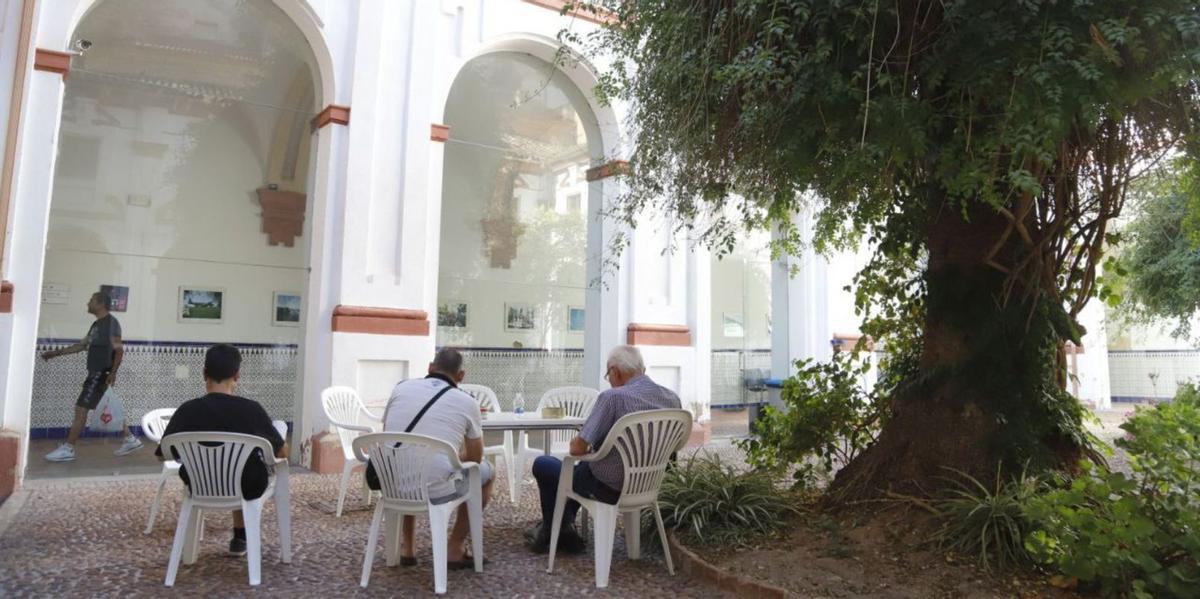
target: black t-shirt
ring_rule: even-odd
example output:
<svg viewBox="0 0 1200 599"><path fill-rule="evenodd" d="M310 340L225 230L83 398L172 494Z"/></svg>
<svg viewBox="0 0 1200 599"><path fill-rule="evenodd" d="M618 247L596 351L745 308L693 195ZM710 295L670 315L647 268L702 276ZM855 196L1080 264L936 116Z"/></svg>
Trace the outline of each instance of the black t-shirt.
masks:
<svg viewBox="0 0 1200 599"><path fill-rule="evenodd" d="M273 425L270 417L260 404L247 398L219 393L210 393L204 396L185 402L174 413L162 436L186 432L226 432L253 435L267 439L276 453L283 447L284 440ZM267 475L266 465L259 450L255 450L256 459L252 456L243 472L243 486L245 491L265 483ZM179 475L187 482L186 473L182 467ZM156 449L156 456L163 456L161 446Z"/></svg>
<svg viewBox="0 0 1200 599"><path fill-rule="evenodd" d="M122 330L119 321L110 314L96 320L91 326L85 338L87 346L87 368L89 372L103 372L112 369L114 349L112 339L122 337Z"/></svg>

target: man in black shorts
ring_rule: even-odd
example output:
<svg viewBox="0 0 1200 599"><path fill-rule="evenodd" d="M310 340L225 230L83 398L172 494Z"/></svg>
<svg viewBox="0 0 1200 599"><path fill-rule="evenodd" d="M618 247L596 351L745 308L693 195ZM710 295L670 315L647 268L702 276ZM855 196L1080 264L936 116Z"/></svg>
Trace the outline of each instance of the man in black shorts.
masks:
<svg viewBox="0 0 1200 599"><path fill-rule="evenodd" d="M277 458L287 458L288 446L263 407L255 401L234 395L240 376L241 355L237 348L226 344L218 344L209 348L205 355L204 374L207 394L184 403L175 411L163 434L164 438L174 433L193 432L225 432L246 434L261 437L269 441ZM244 499L256 499L262 496L269 483L268 467L260 451L256 450L243 469L242 490ZM246 554L246 539L242 512L233 511L234 536L229 547L229 554L238 556ZM190 482L185 468L180 467L180 477L190 488ZM161 446L155 451L160 460L164 459Z"/></svg>
<svg viewBox="0 0 1200 599"><path fill-rule="evenodd" d="M75 460L75 445L86 423L89 411L94 410L109 387L115 385L117 373L123 358L122 332L120 322L108 312L111 301L108 295L102 292L93 293L87 305L88 312L96 318L84 339L66 348L44 352L41 357L46 360L65 355L87 351L86 367L88 372L81 391L76 401L75 416L66 442L45 456L47 460L59 462ZM127 455L142 447L141 441L133 435L126 421L124 431L126 436L120 448L115 451L116 456Z"/></svg>

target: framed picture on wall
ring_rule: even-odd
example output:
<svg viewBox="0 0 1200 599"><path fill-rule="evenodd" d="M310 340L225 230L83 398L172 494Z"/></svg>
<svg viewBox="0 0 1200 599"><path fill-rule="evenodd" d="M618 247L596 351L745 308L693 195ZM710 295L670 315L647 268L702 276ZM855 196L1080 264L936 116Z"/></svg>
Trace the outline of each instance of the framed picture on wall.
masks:
<svg viewBox="0 0 1200 599"><path fill-rule="evenodd" d="M301 317L301 298L300 294L293 292L285 292L277 291L273 293L272 314L272 319L271 324L275 326L299 326Z"/></svg>
<svg viewBox="0 0 1200 599"><path fill-rule="evenodd" d="M731 338L740 338L744 337L744 332L743 315L740 313L723 313L723 336Z"/></svg>
<svg viewBox="0 0 1200 599"><path fill-rule="evenodd" d="M128 307L129 287L125 286L107 285L100 285L100 292L108 295L111 301L110 311L115 312L126 312Z"/></svg>
<svg viewBox="0 0 1200 599"><path fill-rule="evenodd" d="M218 288L195 286L180 286L179 291L179 298L177 310L177 314L179 322L212 323L219 323L223 322L224 289Z"/></svg>
<svg viewBox="0 0 1200 599"><path fill-rule="evenodd" d="M438 309L437 322L437 326L442 327L462 329L467 328L468 322L468 303L451 300L439 303Z"/></svg>
<svg viewBox="0 0 1200 599"><path fill-rule="evenodd" d="M584 332L586 326L585 317L585 311L583 307L568 307L568 328L569 332L577 333Z"/></svg>
<svg viewBox="0 0 1200 599"><path fill-rule="evenodd" d="M505 331L527 331L536 329L537 315L537 310L534 305L526 303L505 303Z"/></svg>

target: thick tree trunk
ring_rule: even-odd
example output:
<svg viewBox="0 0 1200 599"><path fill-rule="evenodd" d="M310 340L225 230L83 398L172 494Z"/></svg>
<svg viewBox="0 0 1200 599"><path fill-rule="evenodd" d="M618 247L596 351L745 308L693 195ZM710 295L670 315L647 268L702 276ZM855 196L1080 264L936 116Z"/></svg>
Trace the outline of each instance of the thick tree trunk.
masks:
<svg viewBox="0 0 1200 599"><path fill-rule="evenodd" d="M1062 332L1055 332L1053 309L1042 297L1018 286L1005 295L1005 274L986 264L987 254L1006 226L1002 217L985 208L971 214L969 223L955 209L946 209L929 223L926 316L919 372L899 387L891 402L891 413L877 442L838 473L831 490L831 499L848 501L882 496L888 491L923 494L937 489L959 470L983 480L994 479L998 466L1012 472L1028 465L1033 468L1071 466L1078 461L1083 447L1067 432L1079 424L1079 405L1060 391L1056 381L1056 358ZM1002 263L1020 249L1016 234L998 256Z"/></svg>

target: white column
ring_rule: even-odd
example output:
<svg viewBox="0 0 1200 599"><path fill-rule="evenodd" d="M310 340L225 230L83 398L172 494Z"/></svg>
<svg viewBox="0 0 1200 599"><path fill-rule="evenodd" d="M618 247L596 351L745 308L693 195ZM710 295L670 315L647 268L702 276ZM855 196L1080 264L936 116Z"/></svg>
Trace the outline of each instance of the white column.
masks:
<svg viewBox="0 0 1200 599"><path fill-rule="evenodd" d="M825 361L832 358L828 317L827 262L810 247L813 231L811 219L804 214L793 217L806 244L800 256L784 256L772 263L772 378L786 378L795 372L794 363L802 359Z"/></svg>
<svg viewBox="0 0 1200 599"><path fill-rule="evenodd" d="M0 356L7 360L0 367L0 394L3 398L3 427L18 432L27 440L29 434L35 346L40 305L40 294L54 170L64 87L62 74L30 69L22 124L13 171L12 202L5 252L5 271L1 277L14 283L14 304L8 331L0 324ZM28 452L22 452L21 462L18 466L18 478L23 477Z"/></svg>
<svg viewBox="0 0 1200 599"><path fill-rule="evenodd" d="M695 416L699 421L706 422L711 419L711 393L712 333L711 329L712 295L711 257L708 249L698 245L691 248L688 258L688 268L689 326L691 330L695 357L694 379L695 383Z"/></svg>
<svg viewBox="0 0 1200 599"><path fill-rule="evenodd" d="M1084 308L1079 315L1079 322L1087 331L1082 340L1083 354L1067 355L1068 367L1074 365L1078 381L1068 380L1068 389L1076 392L1078 399L1092 404L1098 409L1104 410L1111 409L1111 390L1108 359L1107 338L1104 303L1093 298Z"/></svg>

